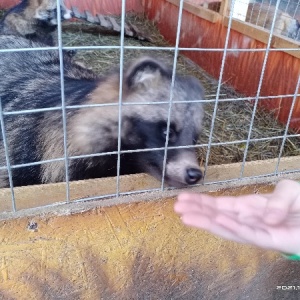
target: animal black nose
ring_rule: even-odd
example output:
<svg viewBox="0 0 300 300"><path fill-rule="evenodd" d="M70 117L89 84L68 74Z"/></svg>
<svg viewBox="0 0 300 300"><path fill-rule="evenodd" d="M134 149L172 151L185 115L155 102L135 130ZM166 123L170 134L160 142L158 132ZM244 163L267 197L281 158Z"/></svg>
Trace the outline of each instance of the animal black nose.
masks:
<svg viewBox="0 0 300 300"><path fill-rule="evenodd" d="M200 169L192 168L190 168L186 170L186 174L185 179L187 184L194 184L199 181L202 177L202 173Z"/></svg>

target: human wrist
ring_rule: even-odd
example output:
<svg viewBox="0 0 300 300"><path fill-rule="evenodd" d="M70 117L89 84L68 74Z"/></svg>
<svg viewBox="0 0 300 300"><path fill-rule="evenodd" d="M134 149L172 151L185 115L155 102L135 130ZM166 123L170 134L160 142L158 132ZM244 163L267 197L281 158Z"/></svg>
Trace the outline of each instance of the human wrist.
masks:
<svg viewBox="0 0 300 300"><path fill-rule="evenodd" d="M288 260L300 261L300 253L293 254L289 253L281 253L282 256Z"/></svg>

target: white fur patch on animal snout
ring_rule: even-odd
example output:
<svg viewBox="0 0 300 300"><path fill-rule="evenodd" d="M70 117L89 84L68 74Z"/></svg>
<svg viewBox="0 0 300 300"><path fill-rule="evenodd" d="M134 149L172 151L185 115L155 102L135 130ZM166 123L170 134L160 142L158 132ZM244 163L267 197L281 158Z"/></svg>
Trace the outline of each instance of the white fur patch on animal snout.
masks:
<svg viewBox="0 0 300 300"><path fill-rule="evenodd" d="M67 20L68 19L72 18L71 11L67 9L64 11L63 18Z"/></svg>
<svg viewBox="0 0 300 300"><path fill-rule="evenodd" d="M47 19L46 18L46 16L40 13L38 9L35 14L35 18L41 20Z"/></svg>
<svg viewBox="0 0 300 300"><path fill-rule="evenodd" d="M50 17L51 17L50 24L55 25L57 25L57 21L56 16L53 12L53 17L50 16L46 11L37 11L35 15L35 18L39 20L43 20L45 21L50 19Z"/></svg>
<svg viewBox="0 0 300 300"><path fill-rule="evenodd" d="M55 19L51 19L50 24L55 25L57 25L57 20Z"/></svg>
<svg viewBox="0 0 300 300"><path fill-rule="evenodd" d="M66 20L72 18L72 14L71 10L68 9L65 4L63 0L60 1L60 5L62 12L63 18Z"/></svg>
<svg viewBox="0 0 300 300"><path fill-rule="evenodd" d="M193 152L184 152L178 155L177 155L175 159L170 160L166 165L166 175L172 180L186 184L186 176L187 170L191 168L200 169L199 165L197 161L196 156Z"/></svg>

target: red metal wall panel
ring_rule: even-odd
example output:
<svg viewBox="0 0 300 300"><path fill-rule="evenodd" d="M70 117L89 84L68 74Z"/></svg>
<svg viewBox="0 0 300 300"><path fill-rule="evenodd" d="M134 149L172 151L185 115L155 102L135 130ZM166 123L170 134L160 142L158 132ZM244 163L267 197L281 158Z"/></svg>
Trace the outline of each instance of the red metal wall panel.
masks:
<svg viewBox="0 0 300 300"><path fill-rule="evenodd" d="M248 96L255 96L259 82L265 52L254 52L250 50L246 52L228 52L226 58L224 72L222 81L231 85L238 91ZM284 52L277 51L272 53L270 51L265 71L260 95L264 96L294 94L300 70L300 60ZM183 14L180 41L180 47L219 48L224 48L227 29L221 22L213 23L200 18L184 10ZM145 0L145 11L147 16L152 20L156 21L160 31L163 35L171 44L175 43L178 15L178 7L164 0L157 1L151 0ZM223 52L214 52L209 51L186 51L184 54L190 58L214 77L219 78ZM275 111L279 121L286 122L288 117L289 111L291 106L292 98L287 97L283 97L279 99L267 100L261 100L259 104L271 111ZM238 48L250 49L265 48L264 44L231 29L229 44L229 48L233 49ZM300 130L300 98L298 98L292 117L291 127L296 130Z"/></svg>

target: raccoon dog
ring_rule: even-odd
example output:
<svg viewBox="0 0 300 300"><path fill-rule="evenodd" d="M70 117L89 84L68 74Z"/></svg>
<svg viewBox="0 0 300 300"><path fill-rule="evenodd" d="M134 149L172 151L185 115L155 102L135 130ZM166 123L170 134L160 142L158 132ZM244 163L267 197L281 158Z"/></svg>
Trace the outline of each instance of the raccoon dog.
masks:
<svg viewBox="0 0 300 300"><path fill-rule="evenodd" d="M31 40L40 42L46 45L53 46L57 44L56 40L57 18L57 4L56 0L22 0L19 4L9 9L0 21L0 34L22 36ZM63 19L67 19L71 18L71 13L61 1L61 15Z"/></svg>
<svg viewBox="0 0 300 300"><path fill-rule="evenodd" d="M40 161L45 161L41 164L12 169L14 186L65 181L65 168L64 161L44 162L51 159L64 157L61 100L59 60L56 51L25 52L1 53L0 71L3 76L0 85L0 95L4 112L55 107L57 110L29 113L24 112L18 115L4 114L4 120L11 164L16 165ZM115 176L117 171L117 153L104 154L103 153L116 151L118 147L119 85L119 70L115 71L99 78L91 71L74 64L69 57L64 56L64 79L67 127L67 146L70 180L75 180L111 176ZM147 172L161 180L162 173L169 103L158 103L164 101L169 101L170 94L171 72L165 65L153 58L143 57L132 62L124 67L122 97L121 150L132 150L143 149L143 151L121 154L120 174ZM169 147L191 145L195 144L201 130L203 114L202 104L196 101L204 98L202 86L196 78L176 75L170 123ZM165 180L167 184L178 187L198 182L202 176L194 148L168 149ZM29 47L31 43L27 39L2 36L0 40L0 46L8 48ZM8 177L6 171L0 171L0 187L8 187ZM0 166L6 166L2 142L0 139ZM105 106L78 108L78 105L93 105L95 104L106 104ZM84 158L78 158L79 155L91 155ZM162 148L159 150L148 150L152 148ZM153 104L142 104L146 102L153 102ZM36 42L31 45L37 48ZM90 157L96 153L101 155Z"/></svg>

